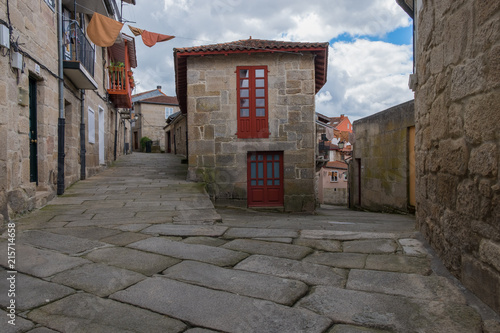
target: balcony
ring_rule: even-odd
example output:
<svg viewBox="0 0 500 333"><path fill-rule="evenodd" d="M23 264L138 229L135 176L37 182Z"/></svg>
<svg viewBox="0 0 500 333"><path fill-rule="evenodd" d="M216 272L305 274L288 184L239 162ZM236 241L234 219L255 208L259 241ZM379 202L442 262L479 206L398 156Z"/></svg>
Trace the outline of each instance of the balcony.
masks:
<svg viewBox="0 0 500 333"><path fill-rule="evenodd" d="M63 63L64 75L67 76L77 89L94 90L99 87L93 78L94 73L95 53L94 47L90 43L85 34L76 21L72 20L64 20L63 28L64 46L63 55L64 59Z"/></svg>
<svg viewBox="0 0 500 333"><path fill-rule="evenodd" d="M135 68L137 65L135 53L135 45L133 37L122 34L121 36L122 41L116 43L108 49L110 57L110 65L108 68L108 87L107 91L109 96L110 101L114 104L116 108L132 108L132 90L134 87L134 82L131 68Z"/></svg>
<svg viewBox="0 0 500 333"><path fill-rule="evenodd" d="M132 106L131 94L133 82L132 75L132 71L124 66L108 66L109 78L109 85L108 92L110 100L114 103L117 108L131 108Z"/></svg>

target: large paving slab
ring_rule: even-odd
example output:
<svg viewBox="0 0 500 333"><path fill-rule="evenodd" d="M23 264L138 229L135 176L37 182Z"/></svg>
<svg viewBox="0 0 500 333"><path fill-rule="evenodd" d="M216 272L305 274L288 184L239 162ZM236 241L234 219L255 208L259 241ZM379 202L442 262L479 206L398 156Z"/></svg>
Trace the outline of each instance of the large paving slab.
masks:
<svg viewBox="0 0 500 333"><path fill-rule="evenodd" d="M330 252L341 252L342 250L342 244L340 241L332 240L310 239L296 238L293 243L297 245L305 246L313 248L319 250Z"/></svg>
<svg viewBox="0 0 500 333"><path fill-rule="evenodd" d="M124 302L137 305L144 308L192 323L194 325L227 332L258 332L262 333L271 332L285 332L290 333L297 332L322 332L330 326L330 320L326 318L310 312L277 304L269 301L259 300L222 291L218 291L188 284L160 277L145 280L125 290L112 294L111 298Z"/></svg>
<svg viewBox="0 0 500 333"><path fill-rule="evenodd" d="M461 303L465 304L465 298L461 292L446 278L438 276L424 276L416 274L411 274L365 270L358 270L354 269L350 271L346 287L348 289L373 292L403 296L415 298L447 302Z"/></svg>
<svg viewBox="0 0 500 333"><path fill-rule="evenodd" d="M252 255L235 266L234 268L237 269L288 278L302 281L310 285L331 285L343 287L346 281L347 275L347 271L306 262L274 257L259 255Z"/></svg>
<svg viewBox="0 0 500 333"><path fill-rule="evenodd" d="M183 225L161 224L157 224L140 231L144 233L157 234L171 236L180 236L184 237L193 236L200 236L217 237L222 235L228 229L227 227L212 225Z"/></svg>
<svg viewBox="0 0 500 333"><path fill-rule="evenodd" d="M56 274L51 281L58 283L77 289L83 290L98 296L104 297L112 293L125 288L146 278L144 275L131 271L115 267L97 263L97 264L92 263Z"/></svg>
<svg viewBox="0 0 500 333"><path fill-rule="evenodd" d="M176 211L177 215L173 217L173 223L184 224L213 224L217 222L221 222L221 218L219 214L212 207L211 209L200 209L182 210ZM204 200L209 200L207 196ZM196 207L195 203L192 208Z"/></svg>
<svg viewBox="0 0 500 333"><path fill-rule="evenodd" d="M304 261L318 264L341 268L364 268L368 254L352 253L338 253L320 252L316 252L303 259Z"/></svg>
<svg viewBox="0 0 500 333"><path fill-rule="evenodd" d="M231 266L246 258L249 254L222 248L196 244L190 244L179 242L157 237L153 237L129 245L129 247L150 252L157 253L181 259L190 260L194 260L214 264L220 266Z"/></svg>
<svg viewBox="0 0 500 333"><path fill-rule="evenodd" d="M275 237L282 238L294 238L298 237L298 231L290 229L281 229L259 228L230 228L224 235L225 238L235 239L236 238L277 238Z"/></svg>
<svg viewBox="0 0 500 333"><path fill-rule="evenodd" d="M59 332L43 327L38 327L36 328L25 333L59 333Z"/></svg>
<svg viewBox="0 0 500 333"><path fill-rule="evenodd" d="M399 255L369 255L366 260L365 268L367 269L408 273L413 273L425 275L429 275L431 273L430 260L427 258L414 257Z"/></svg>
<svg viewBox="0 0 500 333"><path fill-rule="evenodd" d="M146 310L112 300L100 298L95 296L84 293L78 293L32 311L28 315L29 318L50 328L61 332L82 333L126 333L141 332L148 333L181 332L185 330L186 325L180 321Z"/></svg>
<svg viewBox="0 0 500 333"><path fill-rule="evenodd" d="M120 246L124 246L150 237L149 235L145 235L141 233L131 232L124 232L114 235L101 239L101 241L107 243Z"/></svg>
<svg viewBox="0 0 500 333"><path fill-rule="evenodd" d="M115 266L150 276L160 272L167 268L180 262L180 260L165 256L141 251L133 249L120 247L115 247L111 248L98 249L89 253L84 257L95 262L101 262L110 265Z"/></svg>
<svg viewBox="0 0 500 333"><path fill-rule="evenodd" d="M118 234L121 231L109 228L91 227L75 227L73 228L61 228L51 229L49 232L64 235L68 235L80 238L88 239L93 240L99 240L103 238Z"/></svg>
<svg viewBox="0 0 500 333"><path fill-rule="evenodd" d="M465 305L448 302L444 303L435 301L425 301L395 296L349 290L326 286L319 286L308 296L300 300L296 305L329 317L335 322L384 329L397 332L414 333L426 332L461 333L481 333L481 318L473 309Z"/></svg>
<svg viewBox="0 0 500 333"><path fill-rule="evenodd" d="M221 268L217 266L191 261L185 261L167 269L163 274L167 277L173 279L214 289L222 290L241 295L267 300L286 305L291 305L300 297L306 293L308 289L307 285L299 281L286 279L257 273Z"/></svg>
<svg viewBox="0 0 500 333"><path fill-rule="evenodd" d="M2 328L2 333L21 333L25 332L29 330L36 325L32 322L23 318L17 314L14 318L9 317L10 313L5 312L4 310L0 309L0 328ZM13 318L14 322L9 323ZM15 323L13 324L10 323Z"/></svg>
<svg viewBox="0 0 500 333"><path fill-rule="evenodd" d="M412 232L390 233L352 231L323 230L302 230L300 234L301 238L312 239L322 239L345 240L350 240L373 239L388 239L409 238L417 233Z"/></svg>
<svg viewBox="0 0 500 333"><path fill-rule="evenodd" d="M326 333L391 333L393 332L385 330L373 329L364 327L349 325L338 324L340 325L336 325Z"/></svg>
<svg viewBox="0 0 500 333"><path fill-rule="evenodd" d="M75 292L73 289L54 283L49 282L27 275L18 272L15 276L15 293L16 309L21 311L34 308L47 303L67 296ZM6 308L9 304L10 299L8 295L10 281L6 279L11 275L4 270L0 268L0 274L3 278L0 281L0 289L3 293L0 293L0 306Z"/></svg>
<svg viewBox="0 0 500 333"><path fill-rule="evenodd" d="M189 237L182 240L184 243L193 244L198 244L217 247L222 245L228 242L228 240L220 239L222 238L208 237L202 236L200 237Z"/></svg>
<svg viewBox="0 0 500 333"><path fill-rule="evenodd" d="M186 333L218 333L217 331L209 330L210 329L198 328L193 328L183 332Z"/></svg>
<svg viewBox="0 0 500 333"><path fill-rule="evenodd" d="M26 243L31 245L48 249L56 250L56 251L68 254L75 254L87 251L92 249L106 246L107 244L98 241L85 239L67 235L56 234L49 232L35 230L31 231L26 231L18 236L18 242Z"/></svg>
<svg viewBox="0 0 500 333"><path fill-rule="evenodd" d="M301 259L313 251L310 248L303 246L287 244L272 242L248 239L237 239L223 245L223 248L255 254L260 254L293 259Z"/></svg>
<svg viewBox="0 0 500 333"><path fill-rule="evenodd" d="M386 254L395 253L398 247L398 245L394 240L390 239L372 239L368 240L361 240L347 241L343 242L343 251L346 252L362 253L373 254Z"/></svg>
<svg viewBox="0 0 500 333"><path fill-rule="evenodd" d="M79 266L91 262L82 258L74 257L44 249L38 249L28 245L18 244L16 246L16 263L15 267L17 271L25 273L33 276L42 277L47 277L71 268ZM7 268L7 251L0 251L1 265ZM1 248L7 248L6 242L0 242Z"/></svg>

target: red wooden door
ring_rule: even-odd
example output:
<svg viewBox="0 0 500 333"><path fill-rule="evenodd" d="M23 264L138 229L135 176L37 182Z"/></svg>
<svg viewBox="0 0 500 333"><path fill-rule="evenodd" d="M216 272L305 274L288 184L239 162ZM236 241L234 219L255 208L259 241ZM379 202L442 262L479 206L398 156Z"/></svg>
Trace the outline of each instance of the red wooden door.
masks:
<svg viewBox="0 0 500 333"><path fill-rule="evenodd" d="M262 207L283 206L283 199L284 195L283 186L283 152L249 152L247 156L247 171L248 207Z"/></svg>

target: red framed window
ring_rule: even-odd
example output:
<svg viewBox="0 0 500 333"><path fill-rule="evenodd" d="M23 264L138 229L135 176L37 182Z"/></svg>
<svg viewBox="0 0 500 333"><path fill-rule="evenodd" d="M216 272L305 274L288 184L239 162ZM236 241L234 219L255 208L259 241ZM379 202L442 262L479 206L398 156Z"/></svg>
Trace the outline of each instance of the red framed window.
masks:
<svg viewBox="0 0 500 333"><path fill-rule="evenodd" d="M260 207L283 206L284 198L283 169L283 152L249 152L247 155L247 194L248 198L247 202L249 207Z"/></svg>
<svg viewBox="0 0 500 333"><path fill-rule="evenodd" d="M236 71L237 75L237 97L238 127L237 138L269 138L268 113L268 73L267 66L238 66Z"/></svg>

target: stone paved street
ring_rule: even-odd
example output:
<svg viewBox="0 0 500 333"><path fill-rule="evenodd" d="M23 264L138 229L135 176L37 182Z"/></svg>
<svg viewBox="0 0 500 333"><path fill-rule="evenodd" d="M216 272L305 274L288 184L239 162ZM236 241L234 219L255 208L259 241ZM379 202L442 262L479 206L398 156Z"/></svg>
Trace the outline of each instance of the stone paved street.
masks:
<svg viewBox="0 0 500 333"><path fill-rule="evenodd" d="M419 332L488 333L499 332L498 318L447 274L419 233L414 230L414 218L407 216L356 212L336 207L321 207L315 215L287 214L227 208L215 210L202 185L185 181L186 167L177 156L166 154L133 154L120 158L114 166L87 180L78 182L43 208L16 220L16 326L8 325L7 236L5 231L0 240L1 332L93 332L178 332L197 333L220 332L311 332L342 333Z"/></svg>

